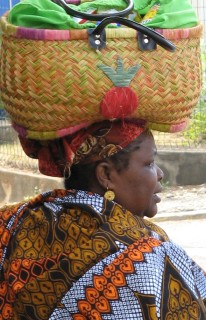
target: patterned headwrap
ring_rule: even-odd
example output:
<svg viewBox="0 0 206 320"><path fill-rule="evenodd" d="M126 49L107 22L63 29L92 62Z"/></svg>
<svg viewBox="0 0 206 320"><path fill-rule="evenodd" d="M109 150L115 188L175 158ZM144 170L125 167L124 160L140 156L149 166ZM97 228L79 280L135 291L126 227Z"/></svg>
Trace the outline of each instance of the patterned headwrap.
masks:
<svg viewBox="0 0 206 320"><path fill-rule="evenodd" d="M146 128L145 121L128 121L127 120L115 122L105 121L100 123L96 123L86 128L82 129L74 134L69 136L63 137L60 139L45 141L30 140L25 138L19 137L24 151L28 156L39 160L39 171L45 175L59 177L63 177L64 173L65 167L70 167L79 163L84 164L100 160L109 157L125 147L142 133Z"/></svg>

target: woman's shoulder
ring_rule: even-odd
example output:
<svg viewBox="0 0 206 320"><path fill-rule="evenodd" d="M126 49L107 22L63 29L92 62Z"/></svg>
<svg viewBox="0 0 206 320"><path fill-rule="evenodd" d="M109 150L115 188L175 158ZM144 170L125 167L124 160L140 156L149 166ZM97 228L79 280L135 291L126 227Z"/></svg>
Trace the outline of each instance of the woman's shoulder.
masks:
<svg viewBox="0 0 206 320"><path fill-rule="evenodd" d="M9 204L4 204L4 205L0 207L0 220L4 220L5 222L10 219L13 215L17 214L16 213L23 204L27 202L25 201L20 201L22 202L17 202Z"/></svg>
<svg viewBox="0 0 206 320"><path fill-rule="evenodd" d="M151 230L152 231L156 233L161 237L163 241L168 241L170 240L166 232L159 226L154 223L150 220L146 219L143 219L145 224L146 228Z"/></svg>

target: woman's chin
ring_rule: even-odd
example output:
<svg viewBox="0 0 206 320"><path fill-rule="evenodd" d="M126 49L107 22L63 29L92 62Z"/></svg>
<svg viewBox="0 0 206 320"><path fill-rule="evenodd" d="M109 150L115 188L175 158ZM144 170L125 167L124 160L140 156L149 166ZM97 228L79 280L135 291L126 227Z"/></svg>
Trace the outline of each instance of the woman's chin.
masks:
<svg viewBox="0 0 206 320"><path fill-rule="evenodd" d="M144 212L144 216L148 218L153 218L158 212L158 208L156 204L151 208L149 209Z"/></svg>

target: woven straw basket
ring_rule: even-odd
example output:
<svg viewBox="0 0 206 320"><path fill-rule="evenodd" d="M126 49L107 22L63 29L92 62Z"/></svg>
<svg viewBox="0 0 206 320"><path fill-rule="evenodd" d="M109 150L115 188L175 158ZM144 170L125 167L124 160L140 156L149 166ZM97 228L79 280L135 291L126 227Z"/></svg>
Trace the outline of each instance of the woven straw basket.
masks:
<svg viewBox="0 0 206 320"><path fill-rule="evenodd" d="M201 82L200 38L202 27L198 26L190 29L168 29L156 30L166 38L171 40L176 46L176 52L170 52L159 46L153 51L140 51L137 40L138 35L137 31L127 27L105 28L106 45L101 51L91 48L88 39L88 30L48 30L24 28L15 26L8 23L6 16L1 18L2 37L0 91L3 103L20 135L35 139L53 139L71 133L88 124L109 118L113 119L116 113L107 115L101 110L102 100L117 86L106 73L108 66L115 74L118 68L130 72L135 65L137 70L130 82L122 86L120 81L120 87L117 98L114 94L112 100L113 108L121 108L118 101L120 90L125 94L124 87L129 87L136 97L138 102L136 107L124 114L128 118L138 118L147 120L151 129L168 132L180 131L185 128L187 122L197 103L200 94ZM126 73L123 78L127 78Z"/></svg>

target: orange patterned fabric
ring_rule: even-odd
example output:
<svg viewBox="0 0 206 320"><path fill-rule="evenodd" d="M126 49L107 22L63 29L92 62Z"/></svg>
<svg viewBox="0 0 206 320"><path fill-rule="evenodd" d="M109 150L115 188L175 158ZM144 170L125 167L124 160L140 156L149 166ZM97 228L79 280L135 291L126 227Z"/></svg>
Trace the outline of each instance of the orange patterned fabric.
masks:
<svg viewBox="0 0 206 320"><path fill-rule="evenodd" d="M84 317L82 319L89 319L95 315L96 319L101 319L101 313L111 313L110 301L114 301L120 299L120 297L118 293L118 289L127 285L126 275L130 274L135 273L134 262L140 262L144 260L144 256L143 253L147 253L152 252L152 248L161 244L160 241L146 237L144 237L138 241L128 247L128 248L124 253L119 255L118 258L114 259L112 264L108 265L104 270L102 275L99 276L95 275L93 279L94 287L87 287L85 291L86 300L80 300L78 304L79 309L80 313L75 315L74 319L81 319L82 315L83 313Z"/></svg>
<svg viewBox="0 0 206 320"><path fill-rule="evenodd" d="M80 191L55 190L38 196L27 203L3 207L0 212L0 320L11 319L17 320L68 319L82 320L89 319L123 319L124 312L130 315L129 319L181 319L204 319L204 308L203 304L206 298L206 279L203 272L182 250L171 243L164 231L147 220L134 216L128 211L113 202L107 201L97 195Z"/></svg>
<svg viewBox="0 0 206 320"><path fill-rule="evenodd" d="M73 134L62 137L61 141L58 139L45 141L31 140L24 137L19 137L22 146L24 151L29 157L38 159L40 172L46 175L60 177L64 176L65 165L66 167L77 164L81 162L82 164L94 162L111 156L127 146L127 145L140 136L140 134L146 130L146 122L143 120L125 120L121 121L105 121L86 126Z"/></svg>

